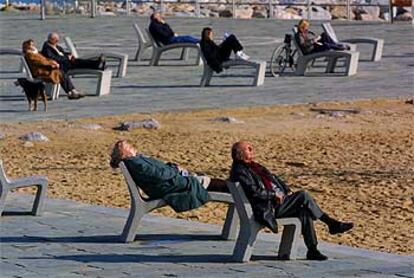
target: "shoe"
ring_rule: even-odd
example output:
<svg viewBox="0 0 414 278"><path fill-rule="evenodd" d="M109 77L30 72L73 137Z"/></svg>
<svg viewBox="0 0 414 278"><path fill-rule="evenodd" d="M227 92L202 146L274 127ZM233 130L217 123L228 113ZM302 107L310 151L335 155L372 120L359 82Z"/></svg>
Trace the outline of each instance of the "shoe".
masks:
<svg viewBox="0 0 414 278"><path fill-rule="evenodd" d="M72 93L68 95L68 99L73 100L81 98L80 97L78 94Z"/></svg>
<svg viewBox="0 0 414 278"><path fill-rule="evenodd" d="M320 261L327 260L328 258L328 257L322 254L319 250L315 249L316 250L308 250L307 254L306 256L307 260L315 260Z"/></svg>
<svg viewBox="0 0 414 278"><path fill-rule="evenodd" d="M335 224L329 226L329 233L333 235L336 234L343 233L347 231L352 229L354 225L350 221L349 223L343 222L339 222Z"/></svg>
<svg viewBox="0 0 414 278"><path fill-rule="evenodd" d="M244 60L246 61L250 59L251 58L242 51L238 51L235 56L236 60Z"/></svg>
<svg viewBox="0 0 414 278"><path fill-rule="evenodd" d="M73 88L72 93L74 93L74 94L79 96L79 98L81 98L85 97L85 94L82 92L75 89L74 90Z"/></svg>

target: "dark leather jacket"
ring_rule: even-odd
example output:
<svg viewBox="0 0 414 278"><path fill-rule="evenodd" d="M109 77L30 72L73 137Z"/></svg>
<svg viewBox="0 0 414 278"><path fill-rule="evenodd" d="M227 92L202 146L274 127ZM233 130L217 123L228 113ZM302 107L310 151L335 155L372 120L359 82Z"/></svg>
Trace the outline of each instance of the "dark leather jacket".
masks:
<svg viewBox="0 0 414 278"><path fill-rule="evenodd" d="M63 56L59 55L59 53L46 41L43 45L41 52L45 57L54 60L59 63L63 70L66 71L70 68L71 62L68 57L69 53L64 51L64 49L58 45L56 47L60 52L64 54Z"/></svg>
<svg viewBox="0 0 414 278"><path fill-rule="evenodd" d="M275 211L278 206L276 199L274 190L270 190L266 189L261 177L251 170L251 168L246 164L242 162L237 162L233 162L230 174L230 180L233 182L239 182L251 204L256 221L272 230L272 231L277 232L277 223L275 219ZM271 174L271 172L265 168L272 180L272 183L276 185L286 194L290 191L289 187L279 178L275 175Z"/></svg>

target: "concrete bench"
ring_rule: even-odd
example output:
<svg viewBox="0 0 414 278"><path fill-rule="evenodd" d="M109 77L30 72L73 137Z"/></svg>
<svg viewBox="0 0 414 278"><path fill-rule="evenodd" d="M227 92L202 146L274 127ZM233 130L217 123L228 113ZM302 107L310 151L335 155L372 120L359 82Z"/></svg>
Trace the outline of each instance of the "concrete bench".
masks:
<svg viewBox="0 0 414 278"><path fill-rule="evenodd" d="M92 95L101 96L110 94L110 90L112 77L112 71L107 69L103 71L102 70L88 69L73 69L68 71L68 75L71 76L76 77L78 76L88 78L86 77L90 77L97 78L97 83L96 92Z"/></svg>
<svg viewBox="0 0 414 278"><path fill-rule="evenodd" d="M343 61L342 67L346 67L343 73L346 76L351 76L357 73L358 66L359 52L353 51L341 51L331 50L313 53L311 54L304 54L299 44L296 40L296 28L293 28L294 37L293 42L297 50L298 56L296 63L296 68L295 75L304 76L307 69L311 67L317 59L324 59L326 63L325 69L325 73L329 74L331 73L335 73L335 71L338 66L338 59Z"/></svg>
<svg viewBox="0 0 414 278"><path fill-rule="evenodd" d="M136 32L138 41L138 46L137 51L135 57L135 61L141 61L142 59L143 54L147 48L152 48L152 42L148 41L142 32L137 23L135 23L134 22L133 27Z"/></svg>
<svg viewBox="0 0 414 278"><path fill-rule="evenodd" d="M128 56L129 55L117 52L111 52L105 51L93 54L80 56L78 51L75 45L71 39L71 38L66 36L64 39L66 45L68 49L72 54L75 58L86 59L96 59L102 54L107 58L115 60L118 62L117 68L117 72L116 77L125 77L127 72Z"/></svg>
<svg viewBox="0 0 414 278"><path fill-rule="evenodd" d="M263 61L230 60L222 63L222 67L224 68L239 67L237 66L251 67L255 69L255 73L253 81L252 86L259 86L263 85L265 76L266 67L266 63L267 62ZM200 87L204 87L210 85L211 78L213 77L214 71L208 64L203 54L201 54L204 66L203 73L200 83Z"/></svg>
<svg viewBox="0 0 414 278"><path fill-rule="evenodd" d="M18 56L22 56L22 50L13 48L7 48L1 47L0 50L0 55L9 55ZM21 63L19 70L19 72L24 72L24 69L22 64Z"/></svg>
<svg viewBox="0 0 414 278"><path fill-rule="evenodd" d="M21 55L21 66L22 64L23 71L26 75L26 78L28 81L36 83L43 82L45 83L45 88L46 94L49 98L51 100L55 100L59 97L60 85L61 84L56 84L44 82L41 78L34 78L31 72L31 70L26 61L25 57Z"/></svg>
<svg viewBox="0 0 414 278"><path fill-rule="evenodd" d="M368 44L372 45L371 60L372 61L380 61L382 57L382 56L384 41L383 39L371 38L372 37L359 38L355 38L343 40L339 40L337 37L335 32L330 22L324 22L326 23L322 23L322 27L325 33L328 34L335 43L343 44L347 44L351 47L351 51L355 51L356 49L356 45L359 44Z"/></svg>
<svg viewBox="0 0 414 278"><path fill-rule="evenodd" d="M257 237L258 232L265 227L255 221L255 220L251 205L246 196L243 189L239 183L228 182L228 187L233 197L240 221L240 230L233 252L233 259L238 262L247 262L250 260ZM280 245L279 244L278 258L286 260L296 258L298 240L301 233L301 221L297 218L281 218L276 220L278 225L284 227Z"/></svg>
<svg viewBox="0 0 414 278"><path fill-rule="evenodd" d="M162 53L163 53L170 50L177 49L182 49L180 60L184 60L187 61L188 59L188 50L191 49L195 49L197 52L196 60L195 61L195 65L201 65L202 62L200 57L201 55L201 50L199 44L189 43L174 43L166 45L159 45L152 36L148 29L146 28L146 32L153 49L152 56L150 63L151 66L155 66L159 65L159 62L161 58Z"/></svg>
<svg viewBox="0 0 414 278"><path fill-rule="evenodd" d="M0 160L0 217L4 210L7 194L13 189L27 187L36 186L37 190L34 201L32 209L32 214L37 216L41 215L44 205L44 201L46 197L48 182L47 177L43 176L33 176L24 178L20 178L11 180L7 177L4 169L2 160Z"/></svg>
<svg viewBox="0 0 414 278"><path fill-rule="evenodd" d="M169 205L162 199L151 200L142 196L139 188L133 180L128 170L123 162L120 162L120 168L127 183L131 201L131 205L129 215L122 232L121 237L121 241L126 243L134 241L139 224L144 215L154 210ZM237 230L239 219L237 215L237 211L235 209L233 199L230 194L222 193L209 192L212 202L221 202L229 204L225 222L222 229L221 237L224 239L231 240L236 238Z"/></svg>

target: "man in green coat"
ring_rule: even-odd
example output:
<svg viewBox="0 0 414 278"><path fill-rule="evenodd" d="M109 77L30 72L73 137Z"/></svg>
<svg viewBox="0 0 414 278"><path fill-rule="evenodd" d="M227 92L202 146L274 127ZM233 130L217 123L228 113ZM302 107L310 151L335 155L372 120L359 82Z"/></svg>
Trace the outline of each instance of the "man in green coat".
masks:
<svg viewBox="0 0 414 278"><path fill-rule="evenodd" d="M114 146L111 156L111 167L117 168L120 162L124 162L135 183L152 199L163 199L177 212L181 212L197 208L201 206L210 200L208 191L228 192L227 186L223 180L216 179L212 179L206 176L191 176L178 166L170 163L167 164L159 160L137 153L136 149L125 141L123 140L117 142Z"/></svg>

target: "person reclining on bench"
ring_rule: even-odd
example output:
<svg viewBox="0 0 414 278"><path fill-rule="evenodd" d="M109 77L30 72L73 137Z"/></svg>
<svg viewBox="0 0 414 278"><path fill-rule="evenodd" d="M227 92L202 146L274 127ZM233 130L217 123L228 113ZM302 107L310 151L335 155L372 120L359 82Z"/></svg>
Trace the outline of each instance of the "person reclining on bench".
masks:
<svg viewBox="0 0 414 278"><path fill-rule="evenodd" d="M299 45L304 55L331 50L350 50L349 46L344 45L335 43L324 31L320 36L316 36L313 32L309 30L310 24L308 20L303 19L298 22L298 31L295 35L295 39Z"/></svg>
<svg viewBox="0 0 414 278"><path fill-rule="evenodd" d="M70 78L60 67L59 63L51 59L44 57L37 49L33 40L29 38L29 40L23 42L22 47L23 52L24 56L34 78L41 78L44 82L56 84L60 84L65 92L67 93L69 99L78 99L83 97L75 88Z"/></svg>
<svg viewBox="0 0 414 278"><path fill-rule="evenodd" d="M255 155L252 144L246 141L240 141L233 144L231 152L233 162L230 173L230 178L232 182L239 182L251 204L256 221L275 232L277 231L277 225L275 218L295 217L299 218L302 224L302 233L306 247L308 248L307 255L307 260L326 260L327 256L323 255L317 248L317 239L314 227L313 221L319 219L323 222L328 225L330 234L334 234L343 233L353 228L353 223L349 223L341 222L332 218L324 212L321 209L311 195L305 191L292 192L287 185L277 176L273 174L263 166L254 161Z"/></svg>
<svg viewBox="0 0 414 278"><path fill-rule="evenodd" d="M170 44L179 43L192 43L196 44L199 43L199 39L188 35L184 35L178 36L165 21L160 12L155 11L150 17L149 31L156 42L158 44L166 45Z"/></svg>
<svg viewBox="0 0 414 278"><path fill-rule="evenodd" d="M142 154L138 154L135 148L126 141L122 140L115 143L112 151L110 164L112 168L118 168L121 161L125 164L134 182L152 199L163 199L177 212L181 212L197 208L209 201L209 196L207 191L224 192L229 192L225 181L218 179L214 179L207 176L190 176L186 170L173 163L165 163L157 159L146 156Z"/></svg>
<svg viewBox="0 0 414 278"><path fill-rule="evenodd" d="M106 66L105 56L101 55L98 59L81 59L75 58L70 52L65 52L63 48L58 45L60 38L58 33L54 32L49 34L46 42L44 43L41 51L44 56L50 59L52 59L59 63L63 71L66 72L72 69L88 69L105 70Z"/></svg>
<svg viewBox="0 0 414 278"><path fill-rule="evenodd" d="M219 46L215 43L213 38L214 36L212 28L206 26L202 31L201 36L201 40L200 44L201 50L208 64L215 72L219 73L223 70L222 63L229 60L232 50L235 54L235 58L242 60L247 60L250 58L243 51L243 47L235 35L232 34L230 35L225 34L225 38Z"/></svg>

